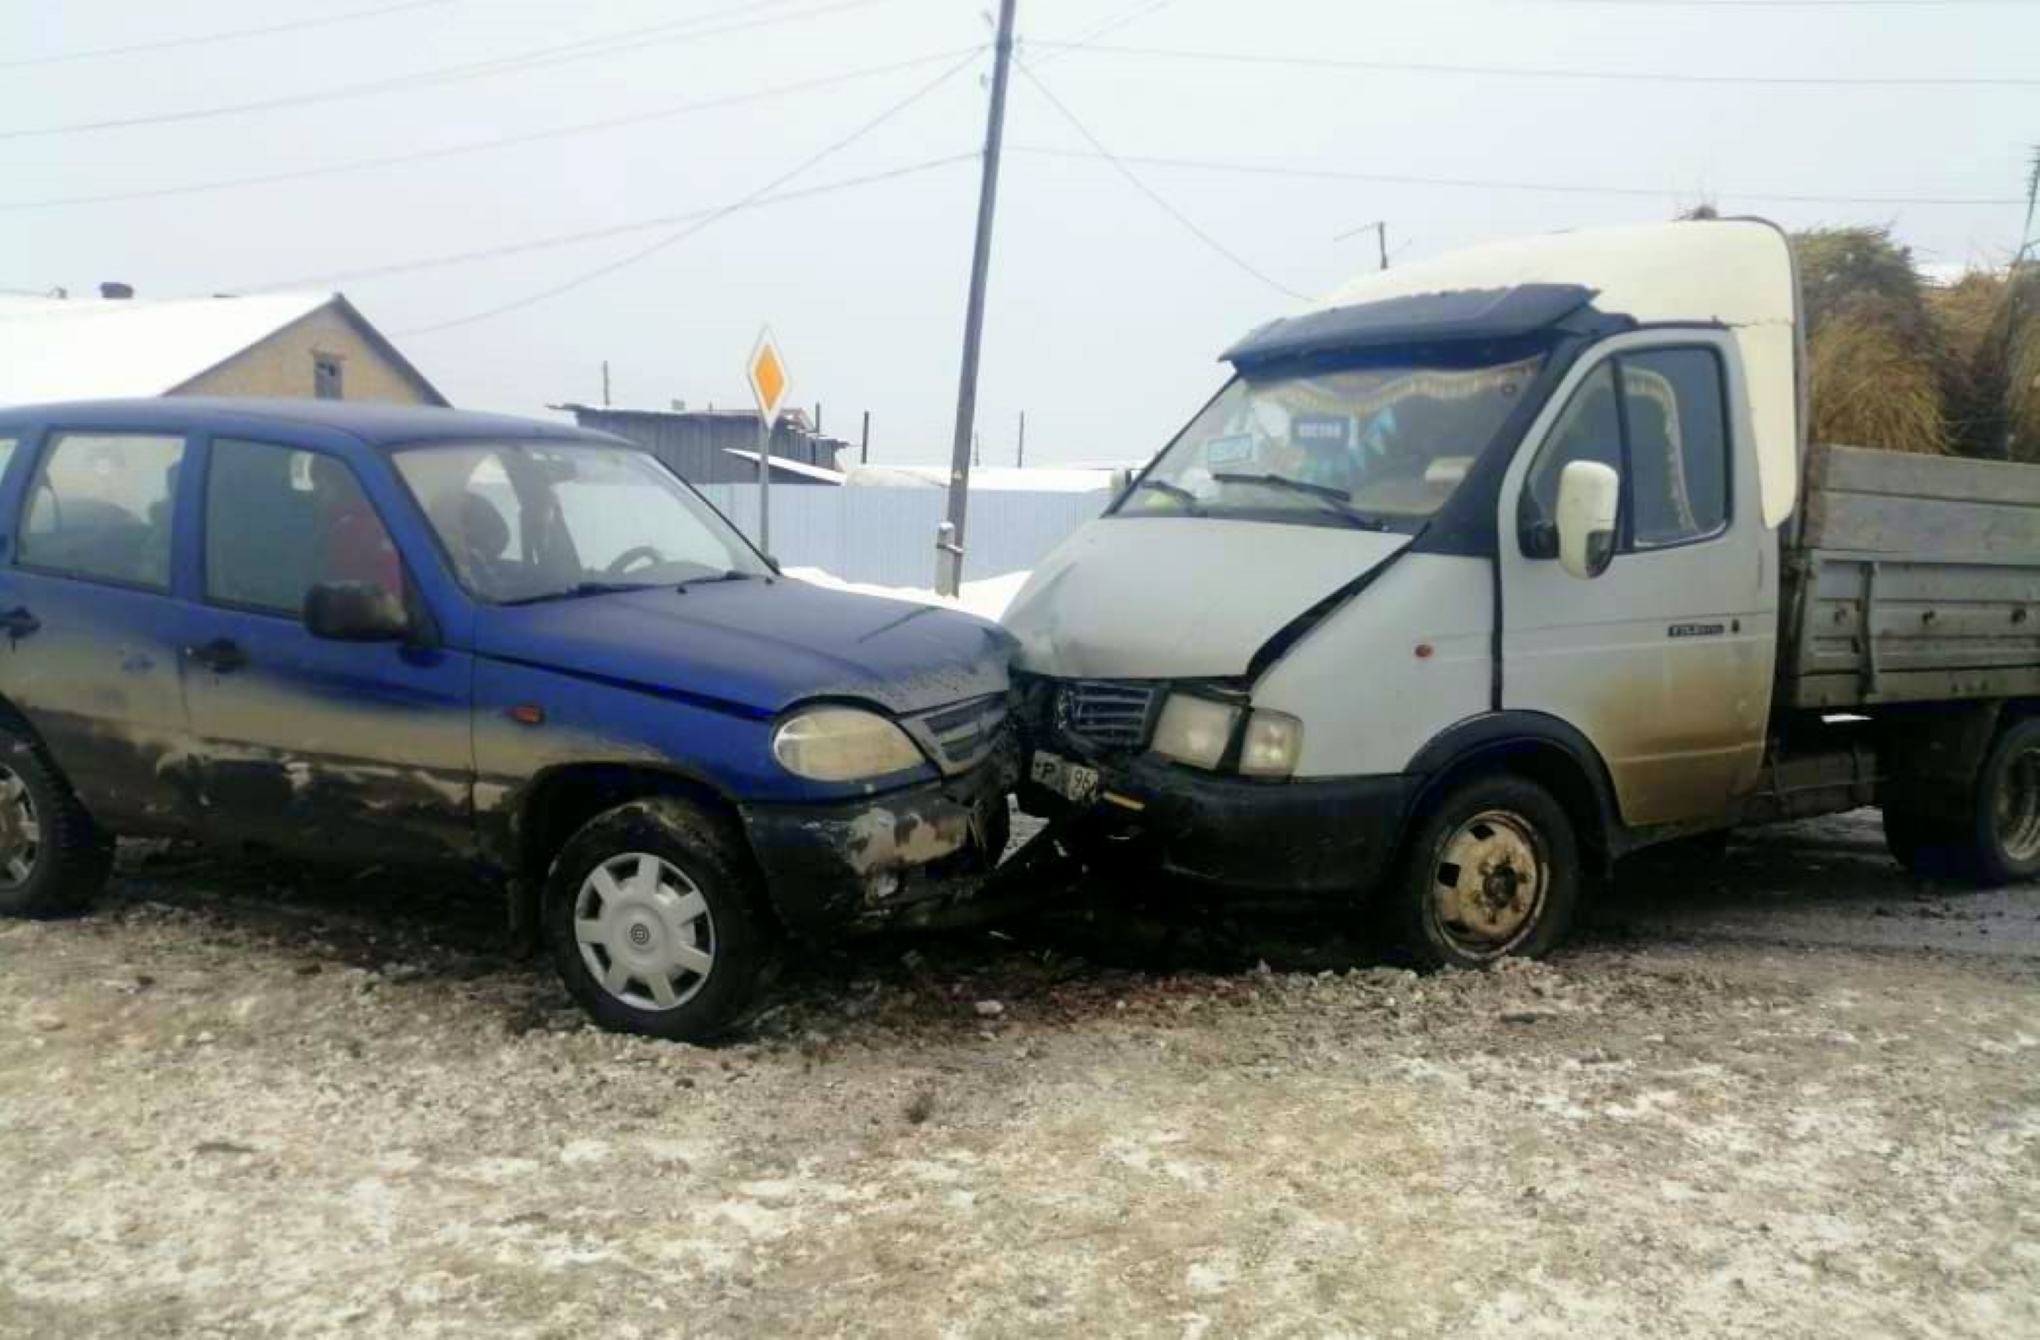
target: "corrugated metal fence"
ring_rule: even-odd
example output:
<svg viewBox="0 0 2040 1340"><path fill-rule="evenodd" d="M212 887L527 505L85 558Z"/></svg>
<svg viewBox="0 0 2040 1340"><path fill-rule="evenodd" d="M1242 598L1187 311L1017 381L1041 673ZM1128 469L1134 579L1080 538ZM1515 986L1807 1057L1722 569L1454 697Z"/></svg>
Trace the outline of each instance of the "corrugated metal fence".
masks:
<svg viewBox="0 0 2040 1340"><path fill-rule="evenodd" d="M788 567L819 567L847 580L894 586L928 587L933 583L936 531L946 512L946 495L941 489L807 486L773 488L771 550ZM1105 509L1110 493L1036 493L1001 491L973 495L969 503L965 580L975 580L1032 568L1062 539ZM702 493L749 536L757 535L758 499L754 485L711 484L699 486Z"/></svg>

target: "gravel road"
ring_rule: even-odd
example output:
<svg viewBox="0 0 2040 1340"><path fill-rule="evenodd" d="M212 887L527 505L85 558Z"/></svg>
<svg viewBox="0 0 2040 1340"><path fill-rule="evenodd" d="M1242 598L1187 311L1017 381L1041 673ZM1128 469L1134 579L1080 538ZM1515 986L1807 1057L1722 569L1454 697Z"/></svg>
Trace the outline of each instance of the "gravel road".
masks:
<svg viewBox="0 0 2040 1340"><path fill-rule="evenodd" d="M789 1333L1483 1336L2040 1336L2040 888L1958 894L1912 883L1883 854L1873 815L1766 830L1717 855L1682 853L1627 868L1570 949L1548 963L1418 979L1326 923L1212 913L1180 890L1119 888L1001 933L872 940L789 966L779 1007L738 1042L710 1051L593 1033L538 967L503 956L490 907L471 893L373 872L355 879L138 850L95 916L65 923L0 923L0 1336L377 1334L539 1336Z"/></svg>

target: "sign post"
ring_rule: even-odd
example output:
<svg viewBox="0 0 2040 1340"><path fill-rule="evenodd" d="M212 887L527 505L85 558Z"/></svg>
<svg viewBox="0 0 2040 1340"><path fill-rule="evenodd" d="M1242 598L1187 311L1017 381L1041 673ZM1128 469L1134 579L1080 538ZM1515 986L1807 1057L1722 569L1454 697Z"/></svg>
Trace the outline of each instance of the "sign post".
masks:
<svg viewBox="0 0 2040 1340"><path fill-rule="evenodd" d="M758 457L759 510L758 548L769 555L770 518L769 503L771 445L774 428L785 402L791 379L769 326L761 330L747 365L747 375L758 410L760 423Z"/></svg>

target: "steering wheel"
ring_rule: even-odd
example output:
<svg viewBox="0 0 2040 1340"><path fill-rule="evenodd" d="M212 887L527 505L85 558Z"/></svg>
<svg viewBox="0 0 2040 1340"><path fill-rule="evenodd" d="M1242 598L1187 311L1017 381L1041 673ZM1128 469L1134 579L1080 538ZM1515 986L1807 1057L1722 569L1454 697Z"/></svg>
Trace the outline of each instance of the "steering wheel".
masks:
<svg viewBox="0 0 2040 1340"><path fill-rule="evenodd" d="M622 576L641 562L654 566L664 561L664 557L659 550L650 545L640 545L631 548L618 555L604 570L605 576Z"/></svg>

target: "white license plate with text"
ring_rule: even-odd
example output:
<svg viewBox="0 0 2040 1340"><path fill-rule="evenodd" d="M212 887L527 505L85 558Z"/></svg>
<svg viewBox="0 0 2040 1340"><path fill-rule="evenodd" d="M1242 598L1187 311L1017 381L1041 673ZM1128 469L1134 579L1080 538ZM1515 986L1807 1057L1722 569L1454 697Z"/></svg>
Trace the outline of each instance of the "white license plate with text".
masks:
<svg viewBox="0 0 2040 1340"><path fill-rule="evenodd" d="M1072 802L1083 803L1095 799L1099 789L1100 775L1096 769L1045 751L1037 751L1032 759L1031 776L1035 782Z"/></svg>

